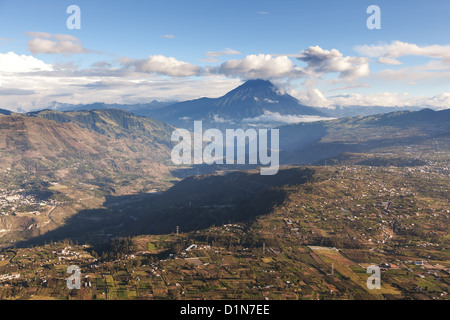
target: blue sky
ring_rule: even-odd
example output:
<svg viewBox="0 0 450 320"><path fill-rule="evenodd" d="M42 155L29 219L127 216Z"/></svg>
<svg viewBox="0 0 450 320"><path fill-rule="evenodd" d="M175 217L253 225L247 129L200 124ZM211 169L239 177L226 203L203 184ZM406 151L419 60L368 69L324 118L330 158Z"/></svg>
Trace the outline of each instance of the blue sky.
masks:
<svg viewBox="0 0 450 320"><path fill-rule="evenodd" d="M29 110L44 107L53 101L79 103L88 103L102 100L106 102L133 103L155 100L177 100L221 95L249 78L257 77L270 79L305 104L322 107L332 107L336 105L423 105L440 108L448 107L450 103L449 83L450 77L450 1L384 1L380 0L308 1L256 1L252 0L238 1L144 1L140 0L118 1L89 0L47 1L0 1L0 108ZM374 4L381 8L381 30L370 30L366 27L367 7ZM81 8L81 30L69 30L66 25L68 6L75 4Z"/></svg>

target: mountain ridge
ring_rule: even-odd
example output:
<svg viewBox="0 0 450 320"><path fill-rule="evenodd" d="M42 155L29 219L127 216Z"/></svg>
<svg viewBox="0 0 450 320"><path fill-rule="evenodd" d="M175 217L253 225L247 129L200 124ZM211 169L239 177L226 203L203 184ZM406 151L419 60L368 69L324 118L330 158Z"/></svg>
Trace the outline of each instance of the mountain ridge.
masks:
<svg viewBox="0 0 450 320"><path fill-rule="evenodd" d="M133 139L141 137L147 138L146 143L161 143L168 147L172 146L170 141L171 137L171 133L175 128L161 121L147 117L141 116L137 116L130 112L118 109L102 109L98 110L89 110L71 111L59 112L61 111L46 110L28 113L27 116L41 118L63 123L74 123L83 128L114 138L123 138L127 137Z"/></svg>
<svg viewBox="0 0 450 320"><path fill-rule="evenodd" d="M169 123L176 126L186 127L194 120L205 121L218 124L224 123L231 124L238 124L244 121L246 122L255 123L259 122L258 117L263 116L268 113L283 115L308 116L328 117L325 113L315 108L305 106L300 104L298 100L287 93L283 93L270 82L266 80L257 79L248 81L224 95L218 98L203 98L176 103L165 108L151 111L150 115L155 118Z"/></svg>
<svg viewBox="0 0 450 320"><path fill-rule="evenodd" d="M366 152L378 148L396 145L401 146L418 143L424 140L431 139L450 132L450 109L435 111L431 109L424 109L420 111L403 111L362 117L351 117L333 120L310 123L301 123L279 127L280 135L281 160L285 163L294 164L309 164L347 152Z"/></svg>

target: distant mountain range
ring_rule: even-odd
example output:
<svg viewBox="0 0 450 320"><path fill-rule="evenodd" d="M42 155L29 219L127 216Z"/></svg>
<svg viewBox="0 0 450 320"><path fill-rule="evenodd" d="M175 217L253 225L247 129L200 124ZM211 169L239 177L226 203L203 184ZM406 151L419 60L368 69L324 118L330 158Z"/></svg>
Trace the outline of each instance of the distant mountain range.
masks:
<svg viewBox="0 0 450 320"><path fill-rule="evenodd" d="M107 109L64 112L48 110L24 114L0 115L0 172L6 172L0 177L2 184L14 189L25 188L32 182L59 183L75 190L85 184L92 186L98 196L151 192L155 189L164 189L172 184L175 174L189 168L175 168L170 159L172 143L170 137L175 128L158 120L138 116L122 110ZM280 127L280 162L287 165L322 164L324 160L332 161L349 153L356 154L378 152L381 148L402 149L421 144L431 146L439 139L447 144L441 146L447 148L450 132L450 110L436 111L426 109L416 112L405 111L362 117L354 117L310 123L302 123ZM133 225L133 229L142 227L145 232L168 232L181 221L193 228L204 227L211 223L223 222L230 218L235 219L248 209L248 217L252 216L254 208L242 207L238 203L245 203L243 188L251 193L256 189L265 190L260 182L271 180L270 186L278 186L278 179L282 179L281 184L288 183L290 172L266 179L258 174L248 181L245 175L236 174L222 178L200 179L190 178L160 198L164 202L156 209L156 202L142 203L141 220ZM179 207L194 206L213 206L217 204L227 206L231 203L236 208L220 207L215 218L194 210L191 215L180 216ZM28 237L29 220L10 216L0 219L0 229L16 228L26 233L17 238ZM182 178L189 174L201 174L215 170L232 171L247 169L239 166L217 167L205 165L176 176ZM251 205L270 199L268 206L279 198L276 194L270 197L260 194ZM117 212L117 220L111 220L111 225L120 225L128 211ZM60 208L61 219L68 217L75 212ZM228 199L225 194L233 189L233 199ZM244 182L234 181L235 177L244 177ZM173 207L167 212L166 203L172 203ZM412 153L405 161L415 160ZM44 216L39 223L44 224L48 222ZM161 222L160 228L152 227ZM153 213L144 218L149 211ZM137 214L133 208L133 217Z"/></svg>
<svg viewBox="0 0 450 320"><path fill-rule="evenodd" d="M323 112L332 117L339 118L351 117L356 116L368 116L378 114L382 114L403 111L419 111L425 108L421 107L414 106L402 107L395 107L373 106L336 106L335 108L323 109Z"/></svg>
<svg viewBox="0 0 450 320"><path fill-rule="evenodd" d="M285 164L310 164L348 152L368 152L377 148L394 145L405 146L450 133L450 109L439 111L424 109L420 111L402 111L361 117L350 117L332 120L300 123L296 124L279 126L280 134L280 161ZM146 117L138 117L129 112L113 109L97 110L62 112L48 110L30 113L27 116L55 121L61 124L75 125L94 134L99 134L101 139L105 137L122 141L128 141L128 146L141 145L148 147L149 159L163 163L170 163L171 135L174 127L161 121ZM199 171L210 172L209 165Z"/></svg>
<svg viewBox="0 0 450 320"><path fill-rule="evenodd" d="M298 186L308 184L305 190L307 195L319 188L317 183L313 188L311 183L328 180L329 176L320 178L316 174L318 169L313 167L291 168L291 164L324 164L324 160L338 164L345 159L347 153L354 155L358 165L375 166L379 163L383 166L404 166L429 165L427 158L436 140L447 141L442 147L446 150L441 156L444 163L450 144L450 110L436 111L426 109L416 112L405 111L364 117L356 117L311 123L304 123L280 127L281 143L281 161L289 167L281 168L278 174L273 176L261 176L258 170L235 172L221 172L210 175L188 177L163 193L132 198L120 204L120 200L127 200L117 197L108 197L102 208L93 210L84 210L73 216L60 228L33 240L29 243L42 243L63 239L67 237L81 241L103 240L105 236L124 236L148 234L162 234L174 232L177 226L182 226L184 231L199 230L215 225L253 220L258 215L263 215L272 211L275 205L284 205L288 201L294 201L290 196L299 190ZM380 160L382 156L387 156L385 164ZM341 170L335 166L334 174ZM231 165L230 170L240 170Z"/></svg>
<svg viewBox="0 0 450 320"><path fill-rule="evenodd" d="M46 109L51 110L64 112L65 111L79 111L94 110L117 109L127 111L139 116L149 116L150 109L151 110L165 107L174 103L175 102L161 102L154 99L151 103L133 104L109 104L98 102L90 104L76 104L78 105L63 103L54 102Z"/></svg>
<svg viewBox="0 0 450 320"><path fill-rule="evenodd" d="M282 91L269 81L256 79L258 80L249 80L220 98L203 98L181 102L167 101L163 102L155 100L149 103L133 104L109 104L100 102L89 104L70 104L54 102L46 109L57 111L76 111L97 110L118 109L130 112L136 115L149 117L163 121L174 126L192 129L193 121L200 120L204 122L205 127L230 128L236 127L263 126L273 127L287 124L356 116L364 116L401 111L418 111L424 108L418 106L404 107L360 106L337 106L333 108L319 108L302 105L296 98ZM0 110L0 114L11 114L5 110Z"/></svg>
<svg viewBox="0 0 450 320"><path fill-rule="evenodd" d="M61 123L72 123L89 130L114 139L128 138L134 140L141 140L145 138L145 144L160 144L170 148L173 144L170 142L172 126L157 120L147 117L136 116L133 113L117 109L100 109L98 110L90 110L63 112L46 110L42 111L28 113L27 116L52 120Z"/></svg>
<svg viewBox="0 0 450 320"><path fill-rule="evenodd" d="M223 96L218 98L204 98L177 103L162 109L153 110L148 113L153 117L169 123L175 126L184 127L189 127L195 119L217 124L237 125L259 123L286 123L282 116L297 116L300 122L302 116L327 117L321 110L301 105L297 99L288 94L282 92L269 81L261 80L249 80L242 85Z"/></svg>
<svg viewBox="0 0 450 320"><path fill-rule="evenodd" d="M0 169L5 170L9 168L18 174L24 172L30 177L35 176L45 180L54 179L75 179L84 183L89 182L110 186L120 185L119 180L125 180L142 175L149 174L155 177L161 177L170 173L166 166L170 160L170 152L172 144L170 140L173 127L157 120L136 116L131 113L120 110L107 110L60 112L46 110L25 115L15 114L0 117L0 144L1 158ZM103 184L103 181L114 181L115 182Z"/></svg>
<svg viewBox="0 0 450 320"><path fill-rule="evenodd" d="M410 111L395 112L387 114L381 114L363 117L351 117L340 119L310 123L302 123L280 127L280 137L281 161L286 164L312 164L318 161L337 156L346 152L369 152L376 149L386 147L397 147L414 145L427 141L431 144L433 139L450 134L450 109L439 111L428 109L414 112Z"/></svg>
<svg viewBox="0 0 450 320"><path fill-rule="evenodd" d="M5 115L10 115L12 112L8 110L2 109L0 109L0 114Z"/></svg>

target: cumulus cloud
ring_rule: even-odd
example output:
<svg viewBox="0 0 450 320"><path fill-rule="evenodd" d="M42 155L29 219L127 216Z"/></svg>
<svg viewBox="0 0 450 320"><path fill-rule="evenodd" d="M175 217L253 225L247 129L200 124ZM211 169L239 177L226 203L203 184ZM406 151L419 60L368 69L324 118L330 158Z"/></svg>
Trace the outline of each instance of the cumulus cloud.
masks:
<svg viewBox="0 0 450 320"><path fill-rule="evenodd" d="M378 63L392 65L400 65L403 64L399 61L393 58L385 57L381 57L378 59Z"/></svg>
<svg viewBox="0 0 450 320"><path fill-rule="evenodd" d="M334 96L328 98L333 105L342 106L380 106L391 107L412 106L416 106L418 102L416 98L408 96L408 93L388 92L381 92L372 94L346 93Z"/></svg>
<svg viewBox="0 0 450 320"><path fill-rule="evenodd" d="M153 73L170 76L177 77L184 77L197 75L201 73L202 69L199 67L186 62L180 61L172 57L166 57L162 55L153 55L146 59L131 59L125 57L121 59L121 64L126 67L133 68L136 72L149 73Z"/></svg>
<svg viewBox="0 0 450 320"><path fill-rule="evenodd" d="M75 54L89 53L91 51L83 47L79 39L71 35L59 34L54 35L52 34L41 32L28 32L27 36L34 38L28 42L28 48L32 53L34 55L41 53L50 54L62 54L66 55Z"/></svg>
<svg viewBox="0 0 450 320"><path fill-rule="evenodd" d="M443 60L432 60L423 65L419 65L409 66L398 69L384 69L374 74L374 79L379 79L383 81L394 81L392 82L404 81L409 84L416 84L420 82L425 82L431 85L439 85L444 82L448 82L450 78L450 64L446 64Z"/></svg>
<svg viewBox="0 0 450 320"><path fill-rule="evenodd" d="M248 79L261 78L268 79L275 78L292 77L294 78L303 75L302 69L295 66L288 56L280 56L274 57L271 55L259 54L257 55L250 55L241 60L230 60L222 64L217 71L222 74L232 77L239 77Z"/></svg>
<svg viewBox="0 0 450 320"><path fill-rule="evenodd" d="M35 58L35 57L24 55L19 55L13 52L9 52L5 54L0 53L0 72L5 72L18 73L27 72L48 71L52 71L53 67L51 65L47 64L41 60Z"/></svg>
<svg viewBox="0 0 450 320"><path fill-rule="evenodd" d="M251 118L246 118L241 121L244 123L280 123L291 124L303 122L312 122L329 120L333 120L335 118L330 118L317 116L301 115L283 115L277 112L273 112L266 110L263 115L257 117Z"/></svg>
<svg viewBox="0 0 450 320"><path fill-rule="evenodd" d="M330 107L331 103L318 88L316 88L312 85L306 84L305 86L306 90L299 94L294 93L297 97L300 103L307 106L315 107L326 108Z"/></svg>
<svg viewBox="0 0 450 320"><path fill-rule="evenodd" d="M420 46L416 44L399 41L394 41L390 44L368 45L361 45L355 47L355 51L362 55L365 55L371 57L398 58L405 56L424 56L434 58L444 59L446 63L450 63L450 45L440 45Z"/></svg>
<svg viewBox="0 0 450 320"><path fill-rule="evenodd" d="M415 65L409 65L403 68L398 69L385 69L376 73L374 77L382 80L395 81L405 81L409 84L415 84L426 81L430 84L434 83L438 84L443 81L447 81L450 77L450 45L436 45L422 46L415 44L398 41L394 41L390 44L368 45L355 46L355 50L360 53L372 58L378 58L379 63L391 65L398 65L402 64L399 58L406 56L417 56L431 58L428 62Z"/></svg>
<svg viewBox="0 0 450 320"><path fill-rule="evenodd" d="M236 79L231 79L216 75L208 75L202 78L187 78L177 77L169 78L150 73L133 72L127 68L116 69L101 61L91 68L81 69L74 65L48 65L33 57L23 56L12 54L0 54L0 85L3 85L0 95L0 108L8 109L13 111L22 110L30 111L36 109L48 108L55 101L62 103L79 104L86 104L98 102L126 104L147 103L153 100L164 101L181 101L195 99L202 96L215 97L221 96L240 85L242 80ZM4 56L11 56L17 60L8 59L5 63ZM28 59L34 63L30 65L26 63Z"/></svg>
<svg viewBox="0 0 450 320"><path fill-rule="evenodd" d="M443 93L435 96L430 99L425 98L423 102L422 103L430 107L438 109L446 109L450 108L450 92L448 93Z"/></svg>
<svg viewBox="0 0 450 320"><path fill-rule="evenodd" d="M235 123L232 120L223 118L218 115L213 115L213 121L216 123Z"/></svg>
<svg viewBox="0 0 450 320"><path fill-rule="evenodd" d="M340 78L352 79L366 76L370 74L369 63L369 59L364 57L355 57L345 56L336 49L332 49L331 51L323 49L318 46L311 46L306 50L302 51L301 55L297 57L297 59L306 63L307 65L306 72L310 75L319 77L324 74L329 73L338 73Z"/></svg>
<svg viewBox="0 0 450 320"><path fill-rule="evenodd" d="M325 108L332 107L331 103L328 99L317 87L318 79L312 80L307 80L303 82L303 90L299 90L295 87L287 87L287 93L294 97L298 99L300 104L307 106L314 107Z"/></svg>
<svg viewBox="0 0 450 320"><path fill-rule="evenodd" d="M369 65L370 57L387 66L386 69L374 74L370 79L380 82L405 80L411 82L428 81L430 85L446 83L450 77L450 46L419 46L396 41L388 45L362 46L358 50L362 57L345 56L336 49L326 50L319 47L311 47L295 55L282 54L278 55L262 54L251 55L202 68L196 65L161 55L152 55L145 59L122 58L117 60L96 62L89 68L81 68L72 62L48 64L32 56L20 55L12 52L0 54L0 80L4 87L0 92L0 107L22 108L28 110L38 107L47 107L54 100L66 103L90 103L98 101L99 96L107 103L142 103L151 99L174 100L185 100L198 98L202 96L215 97L221 96L241 84L241 79L263 78L289 86L289 80L303 78L305 87L294 95L305 105L330 108L337 105L350 106L427 106L435 108L448 108L450 104L450 92L430 97L415 97L402 93L382 92L375 94L348 93L330 96L330 85L338 84L337 92L344 92L363 86L360 78L370 74ZM33 39L27 44L32 53L59 53L67 55L77 53L94 52L85 49L77 38L69 35L56 35L40 32L26 34ZM426 65L390 68L389 65L399 65L402 55L423 55L432 58ZM258 117L258 121L293 123L305 120L275 113L266 113ZM227 48L221 51L209 51L204 54L211 61L217 62L217 57L241 54L235 50ZM216 117L217 122L228 120ZM200 78L186 78L200 75Z"/></svg>
<svg viewBox="0 0 450 320"><path fill-rule="evenodd" d="M326 50L318 46L312 46L307 49L302 51L299 55L296 55L296 59L307 64L303 69L307 79L303 84L305 89L300 92L293 90L292 94L298 98L301 103L308 106L317 107L328 108L332 107L332 103L317 87L317 82L322 81L323 75L333 74L337 74L338 79L328 80L328 82L343 83L349 83L355 87L355 80L359 78L370 75L369 59L365 57L359 57L345 56L336 49Z"/></svg>
<svg viewBox="0 0 450 320"><path fill-rule="evenodd" d="M304 105L315 107L322 107L330 109L334 109L338 106L345 106L349 107L354 106L370 107L374 106L379 107L418 107L438 109L443 109L450 108L450 93L444 93L433 96L413 96L406 92L379 92L371 94L349 93L344 93L337 95L325 97L320 90L319 90L312 85L306 85L306 90L302 91L291 90L289 93L297 98Z"/></svg>

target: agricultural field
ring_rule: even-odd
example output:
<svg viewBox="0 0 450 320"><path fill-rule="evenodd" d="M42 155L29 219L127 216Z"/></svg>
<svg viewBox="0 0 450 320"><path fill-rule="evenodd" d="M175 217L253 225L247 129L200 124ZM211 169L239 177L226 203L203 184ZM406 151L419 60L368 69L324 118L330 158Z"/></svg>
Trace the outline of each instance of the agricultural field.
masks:
<svg viewBox="0 0 450 320"><path fill-rule="evenodd" d="M39 228L41 235L36 242L21 242L4 232L0 234L4 247L0 254L0 299L74 299L78 300L197 299L315 300L320 299L358 300L425 299L449 299L450 283L450 221L448 152L433 150L433 143L408 147L386 147L364 154L346 154L317 166L302 167L288 166L282 168L277 176L264 180L254 171L191 177L182 181L169 191L112 196L98 183L71 181L33 184L35 193L8 193L21 185L4 187L4 198L11 202L24 197L32 204L41 202L39 214L24 213L2 217L6 225L9 218L34 219L36 226L50 220L49 228L65 224L59 233L45 233L46 228ZM68 290L66 269L73 265L80 266L82 278L80 290ZM368 289L369 266L378 266L381 271L381 289ZM157 223L164 227L161 232L149 233ZM38 236L37 232L30 228L27 236ZM67 220L68 211L78 218Z"/></svg>
<svg viewBox="0 0 450 320"><path fill-rule="evenodd" d="M304 299L368 299L373 300L396 299L447 299L450 286L450 257L448 227L450 217L447 194L448 180L439 172L430 172L416 168L384 168L360 166L311 167L315 171L314 179L304 184L283 186L284 200L275 205L270 212L249 220L177 234L151 235L140 235L124 238L114 238L101 244L77 244L67 240L29 248L10 248L3 251L0 257L0 298L5 299L69 299L92 300L159 299L240 299L275 300ZM70 265L80 266L82 275L82 286L80 290L69 290L66 285L67 269ZM369 289L367 268L374 265L381 268L381 289Z"/></svg>

